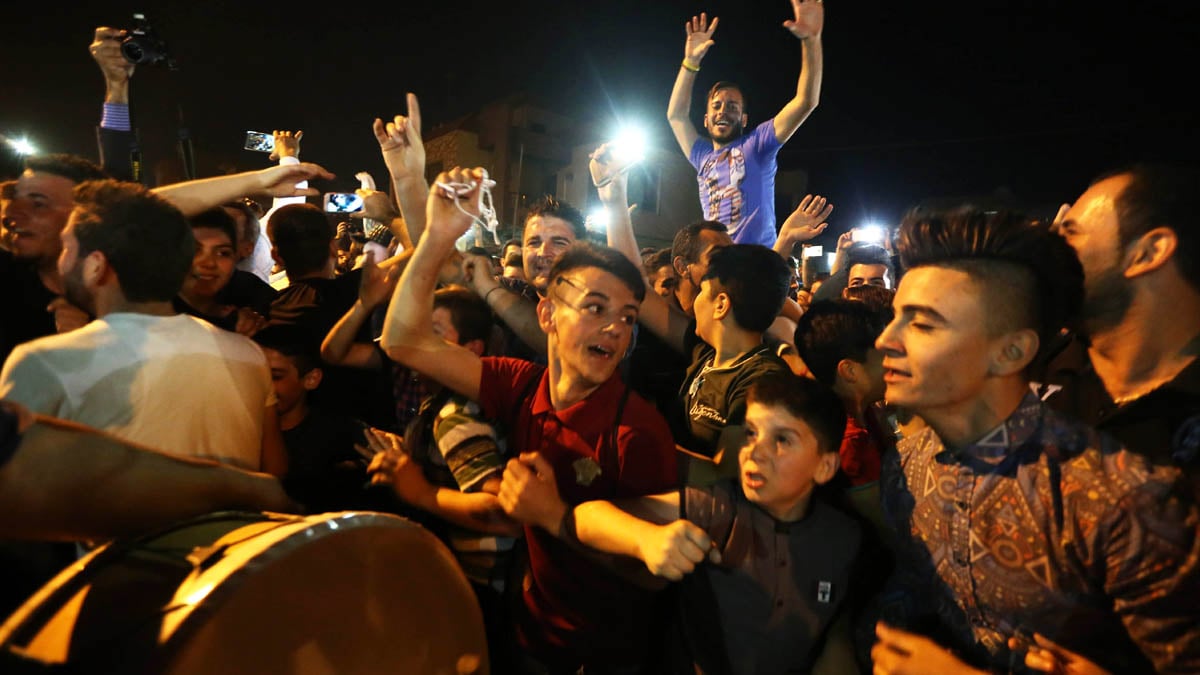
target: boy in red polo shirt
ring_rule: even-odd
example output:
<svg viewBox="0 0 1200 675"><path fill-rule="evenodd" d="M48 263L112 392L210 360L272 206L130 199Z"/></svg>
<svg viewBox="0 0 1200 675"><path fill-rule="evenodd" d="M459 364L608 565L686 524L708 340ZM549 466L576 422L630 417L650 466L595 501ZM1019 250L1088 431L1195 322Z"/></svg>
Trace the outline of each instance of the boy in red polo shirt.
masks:
<svg viewBox="0 0 1200 675"><path fill-rule="evenodd" d="M381 342L390 357L481 403L485 416L506 426L510 448L524 454L507 469L499 500L509 514L524 524L529 567L525 582L513 590L521 594L514 622L522 648L544 672L634 672L645 660L652 633L653 593L633 584L602 560L569 546L555 536L571 506L588 500L638 496L673 489L676 476L674 445L665 422L651 404L629 390L616 371L629 348L645 288L639 269L618 252L606 247L580 243L570 247L550 271L548 291L537 307L538 324L547 335L548 368L512 358L483 358L440 339L431 329L430 318L438 268L478 215L484 171L458 169L440 174L428 198L427 225L390 303Z"/></svg>

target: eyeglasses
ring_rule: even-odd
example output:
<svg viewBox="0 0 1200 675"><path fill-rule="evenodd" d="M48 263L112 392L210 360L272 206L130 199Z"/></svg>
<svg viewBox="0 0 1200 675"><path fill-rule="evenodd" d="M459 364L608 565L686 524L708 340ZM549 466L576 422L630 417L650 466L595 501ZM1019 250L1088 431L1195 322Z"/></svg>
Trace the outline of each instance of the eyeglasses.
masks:
<svg viewBox="0 0 1200 675"><path fill-rule="evenodd" d="M590 292L565 276L559 276L554 283L556 294L563 304L581 314L587 320L604 326L617 322L631 327L637 324L637 311L626 306L616 307L608 306L607 299L602 294ZM581 299L578 303L573 304L562 295L561 287L564 283L578 293ZM588 295L595 295L589 300Z"/></svg>

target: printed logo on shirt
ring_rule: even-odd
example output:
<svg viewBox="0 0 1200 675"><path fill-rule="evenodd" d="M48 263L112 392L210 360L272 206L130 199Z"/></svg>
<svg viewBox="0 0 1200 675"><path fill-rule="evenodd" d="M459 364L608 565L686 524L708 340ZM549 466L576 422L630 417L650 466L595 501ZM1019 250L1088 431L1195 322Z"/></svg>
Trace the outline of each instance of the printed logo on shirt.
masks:
<svg viewBox="0 0 1200 675"><path fill-rule="evenodd" d="M824 604L828 604L832 602L833 594L833 586L832 582L822 580L817 582L816 599L818 603Z"/></svg>
<svg viewBox="0 0 1200 675"><path fill-rule="evenodd" d="M572 465L574 469L576 483L582 486L589 486L602 472L600 465L590 457L585 457L576 460Z"/></svg>
<svg viewBox="0 0 1200 675"><path fill-rule="evenodd" d="M1029 385L1032 392L1039 397L1041 401L1045 402L1052 396L1063 389L1062 385L1050 384L1045 384L1031 381Z"/></svg>

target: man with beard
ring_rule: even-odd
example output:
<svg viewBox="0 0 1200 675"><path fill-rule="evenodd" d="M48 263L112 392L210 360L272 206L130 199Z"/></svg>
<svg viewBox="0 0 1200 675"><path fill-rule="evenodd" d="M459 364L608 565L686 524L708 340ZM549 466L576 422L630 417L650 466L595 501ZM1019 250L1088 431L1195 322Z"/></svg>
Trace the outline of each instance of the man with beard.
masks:
<svg viewBox="0 0 1200 675"><path fill-rule="evenodd" d="M73 190L74 207L62 232L58 269L67 299L98 319L69 333L41 338L16 347L0 373L0 397L27 406L33 412L88 425L129 441L163 450L169 454L212 459L242 468L282 475L286 465L270 374L263 352L247 338L223 330L194 317L176 314L171 304L192 264L197 241L179 209L137 184L106 180L85 182Z"/></svg>
<svg viewBox="0 0 1200 675"><path fill-rule="evenodd" d="M777 153L816 107L819 99L823 66L821 34L825 14L820 0L792 0L794 18L784 22L784 27L801 41L801 69L796 94L774 118L764 121L748 134L743 134L748 120L744 94L737 84L725 81L715 83L708 94L704 122L709 138L701 138L689 116L693 89L701 61L713 44L712 36L718 24L718 17L709 23L705 14L692 18L685 26L687 36L684 55L668 106L667 117L680 147L698 172L699 196L705 219L725 223L735 243L754 243L772 247L776 240L774 189Z"/></svg>
<svg viewBox="0 0 1200 675"><path fill-rule="evenodd" d="M1194 224L1200 173L1195 167L1139 165L1105 175L1094 182L1059 220L1058 227L1079 256L1085 273L1085 302L1079 334L1049 363L1039 391L1050 406L1063 410L1114 436L1155 463L1179 466L1190 476L1195 489L1200 483L1200 341L1200 238Z"/></svg>

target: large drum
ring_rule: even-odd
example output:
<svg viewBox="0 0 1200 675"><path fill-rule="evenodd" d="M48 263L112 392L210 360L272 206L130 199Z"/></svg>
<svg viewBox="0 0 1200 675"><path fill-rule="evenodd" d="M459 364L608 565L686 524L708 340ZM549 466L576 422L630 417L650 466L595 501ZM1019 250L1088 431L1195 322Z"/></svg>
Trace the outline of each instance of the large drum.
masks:
<svg viewBox="0 0 1200 675"><path fill-rule="evenodd" d="M70 566L37 593L0 627L0 672L153 673L220 675L279 673L337 675L392 673L421 675L489 672L481 612L468 582L448 549L429 531L403 518L374 512L339 512L308 516L231 512L220 512L188 521L141 540L105 544Z"/></svg>

